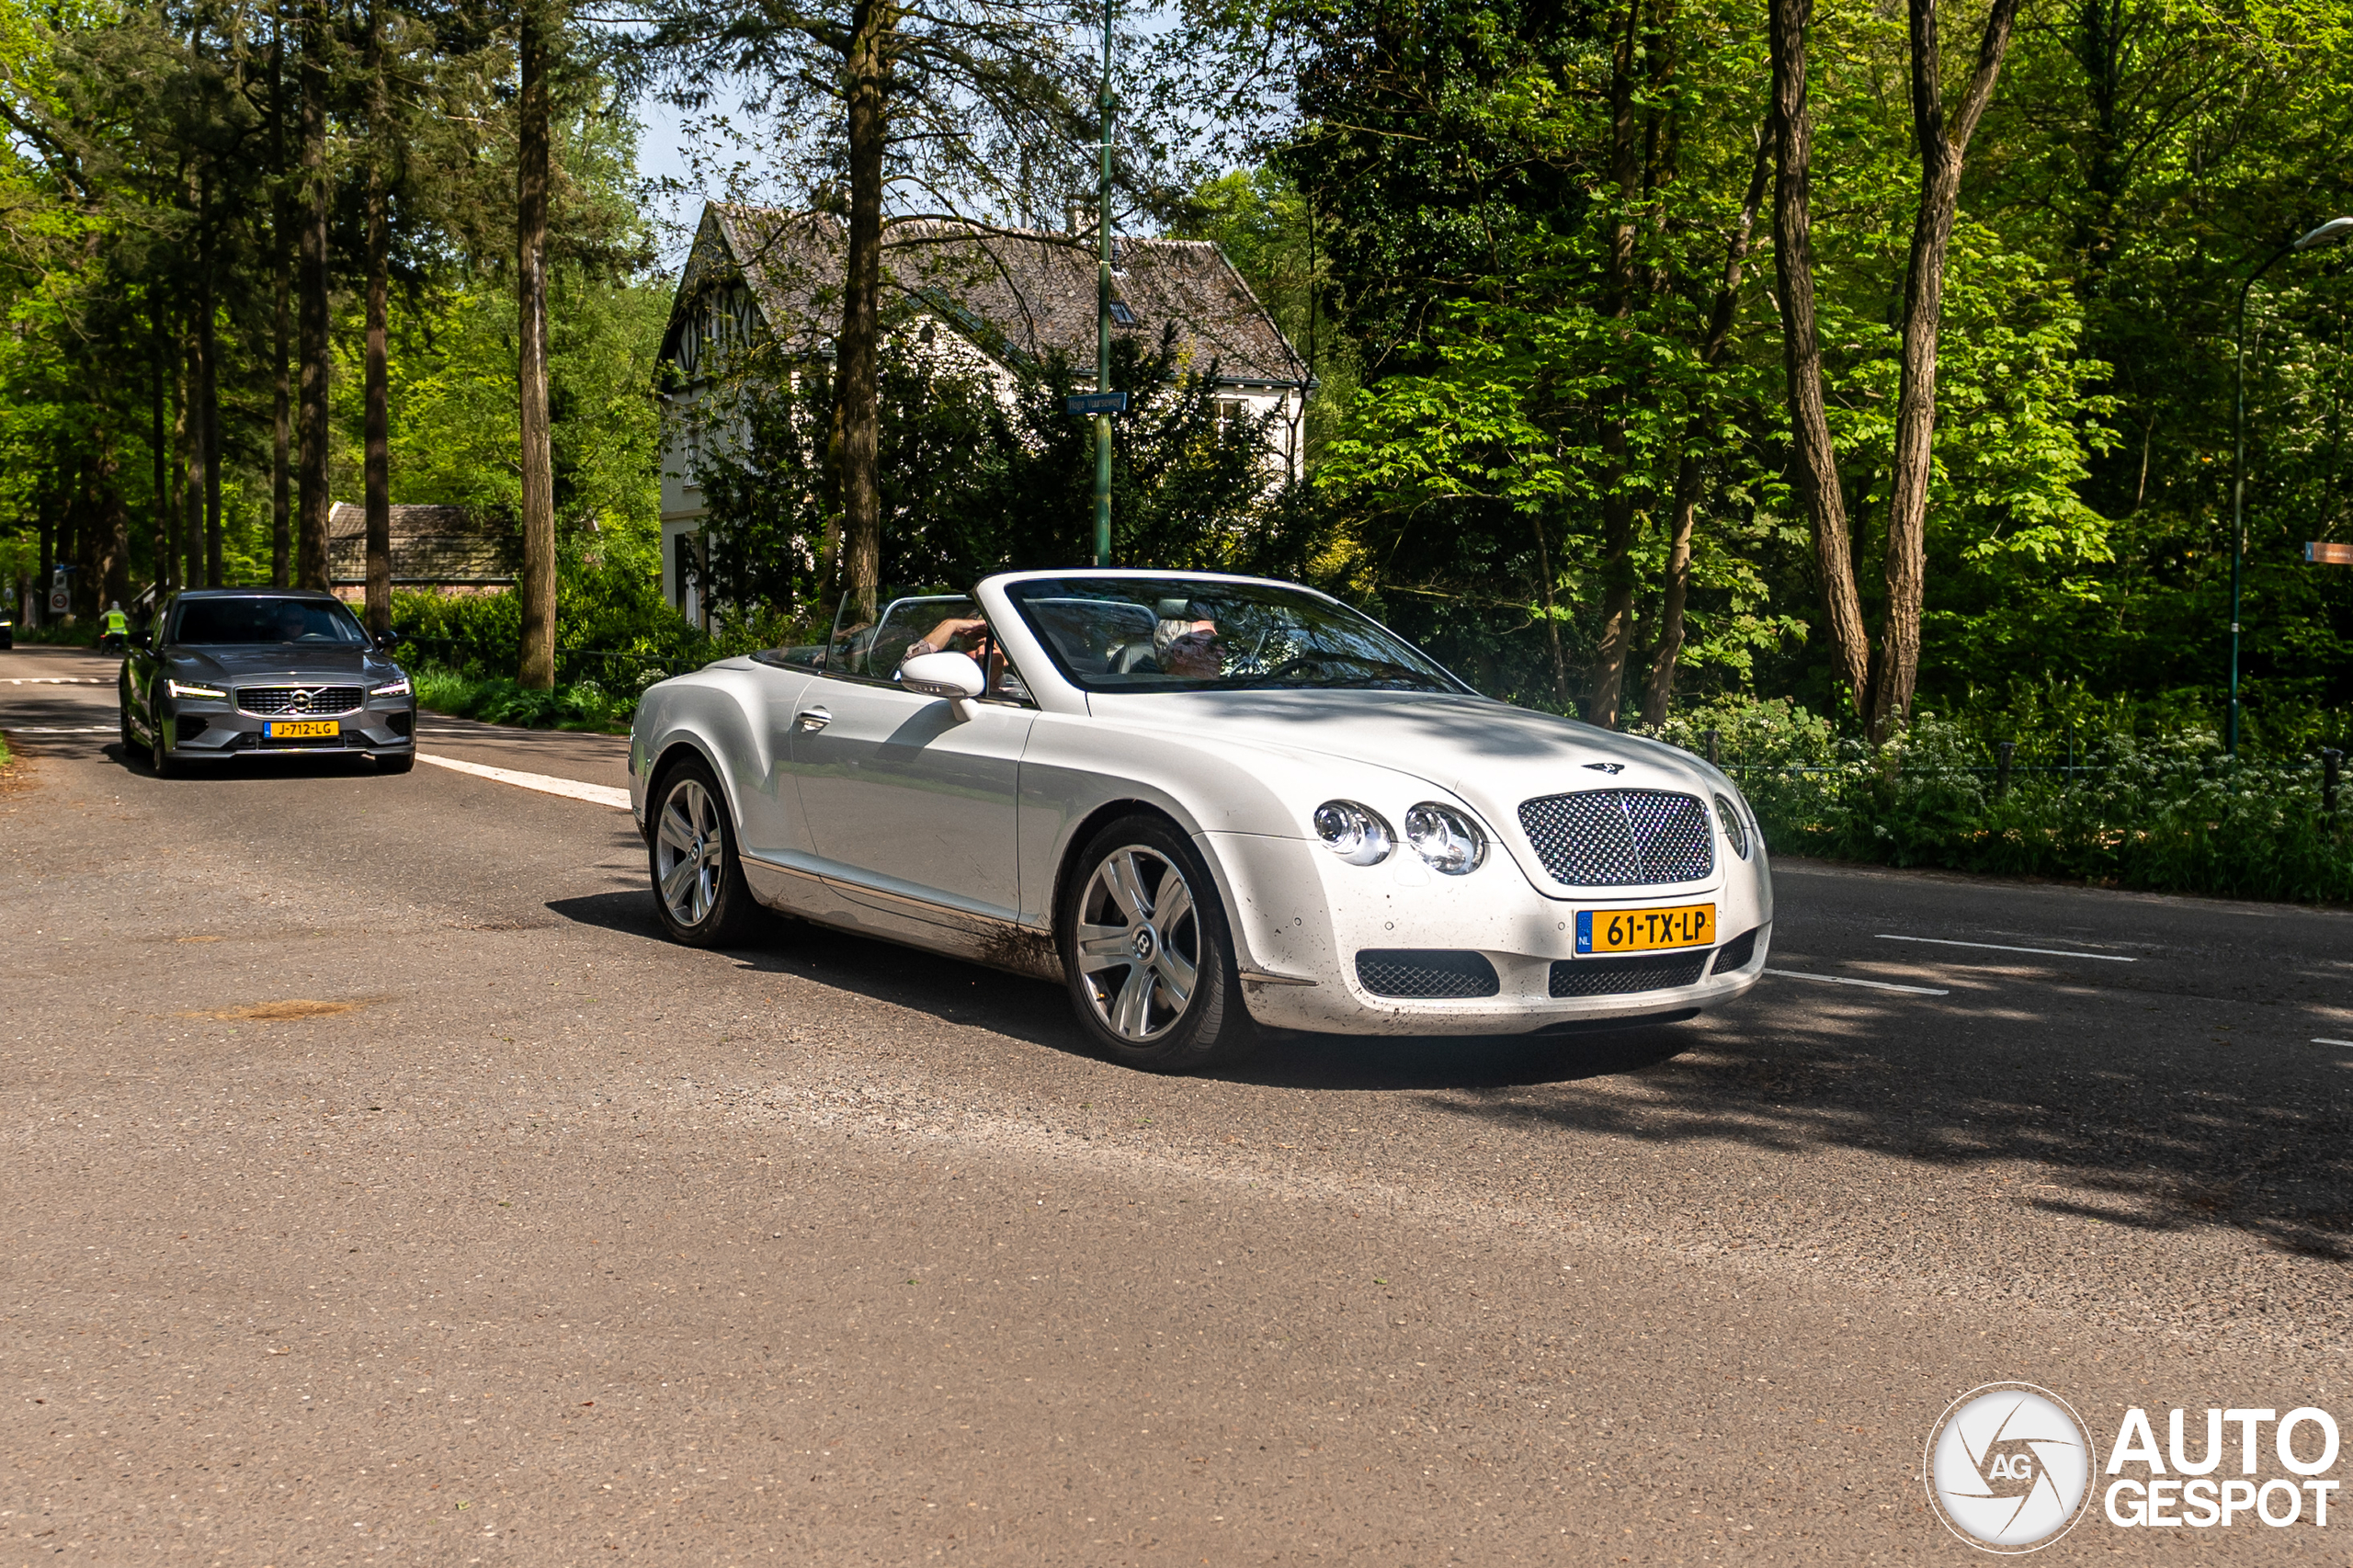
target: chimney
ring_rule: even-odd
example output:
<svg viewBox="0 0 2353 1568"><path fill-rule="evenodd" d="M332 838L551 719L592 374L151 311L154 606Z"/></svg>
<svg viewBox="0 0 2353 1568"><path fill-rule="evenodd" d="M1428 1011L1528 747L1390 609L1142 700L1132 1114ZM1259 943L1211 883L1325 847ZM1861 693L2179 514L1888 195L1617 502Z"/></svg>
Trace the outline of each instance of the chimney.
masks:
<svg viewBox="0 0 2353 1568"><path fill-rule="evenodd" d="M1072 199L1066 205L1066 233L1074 236L1086 233L1091 229L1096 213L1094 204Z"/></svg>

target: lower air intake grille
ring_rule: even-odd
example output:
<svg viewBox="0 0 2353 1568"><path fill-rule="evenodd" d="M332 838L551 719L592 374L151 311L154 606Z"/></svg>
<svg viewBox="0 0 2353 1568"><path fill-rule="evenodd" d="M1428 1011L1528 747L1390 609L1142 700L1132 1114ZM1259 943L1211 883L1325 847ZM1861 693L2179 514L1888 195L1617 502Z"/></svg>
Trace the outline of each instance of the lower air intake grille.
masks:
<svg viewBox="0 0 2353 1568"><path fill-rule="evenodd" d="M1703 880L1712 869L1713 836L1707 810L1699 797L1675 792L1630 789L1591 790L1528 800L1519 806L1519 820L1548 872L1562 884L1586 887L1621 886L1681 882Z"/></svg>
<svg viewBox="0 0 2353 1568"><path fill-rule="evenodd" d="M1704 950L1694 953L1574 960L1556 960L1551 965L1549 991L1553 999L1631 994L1690 985L1699 982L1710 955Z"/></svg>
<svg viewBox="0 0 2353 1568"><path fill-rule="evenodd" d="M1716 975L1729 974L1745 967L1752 960L1759 928L1752 928L1717 949L1716 959L1711 972Z"/></svg>
<svg viewBox="0 0 2353 1568"><path fill-rule="evenodd" d="M1487 957L1476 951L1433 949L1364 949L1357 955L1358 981L1373 994L1404 999L1477 998L1496 995L1500 988L1497 975Z"/></svg>
<svg viewBox="0 0 2353 1568"><path fill-rule="evenodd" d="M363 688L356 686L290 687L240 687L236 694L238 708L248 713L277 716L335 715L357 710L363 704Z"/></svg>

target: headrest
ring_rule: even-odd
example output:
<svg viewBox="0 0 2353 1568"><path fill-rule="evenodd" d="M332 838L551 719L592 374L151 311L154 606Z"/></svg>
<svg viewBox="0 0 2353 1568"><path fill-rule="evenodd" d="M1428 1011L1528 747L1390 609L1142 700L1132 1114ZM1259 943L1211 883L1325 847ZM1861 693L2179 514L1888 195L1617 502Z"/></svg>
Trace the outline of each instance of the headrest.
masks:
<svg viewBox="0 0 2353 1568"><path fill-rule="evenodd" d="M1201 619L1195 613L1191 599L1181 597L1166 597L1157 601L1155 610L1157 619L1163 620L1188 620Z"/></svg>

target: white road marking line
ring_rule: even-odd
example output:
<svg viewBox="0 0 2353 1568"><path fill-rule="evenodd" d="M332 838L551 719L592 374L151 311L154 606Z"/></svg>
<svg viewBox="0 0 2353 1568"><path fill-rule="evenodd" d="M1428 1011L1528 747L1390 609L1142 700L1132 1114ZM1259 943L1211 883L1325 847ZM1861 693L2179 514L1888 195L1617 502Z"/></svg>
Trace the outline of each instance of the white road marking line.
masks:
<svg viewBox="0 0 2353 1568"><path fill-rule="evenodd" d="M2310 1043L2341 1047L2353 1048L2353 1040L2330 1039L2322 1037L2314 1037Z"/></svg>
<svg viewBox="0 0 2353 1568"><path fill-rule="evenodd" d="M1974 949L2097 960L2103 961L2134 962L2138 960L2131 957L2094 953L2077 950L2059 949L1897 935L1876 934L1878 939L1882 939Z"/></svg>
<svg viewBox="0 0 2353 1568"><path fill-rule="evenodd" d="M1835 976L1768 968L1762 972L1771 975L1909 994L1930 995L1949 995L1949 990L1905 985L1859 978Z"/></svg>
<svg viewBox="0 0 2353 1568"><path fill-rule="evenodd" d="M119 726L51 727L12 725L6 727L9 733L23 734L35 734L117 733Z"/></svg>
<svg viewBox="0 0 2353 1568"><path fill-rule="evenodd" d="M0 683L18 686L29 684L51 685L80 685L105 686L118 684L112 677L8 677Z"/></svg>
<svg viewBox="0 0 2353 1568"><path fill-rule="evenodd" d="M435 766L538 791L624 810L631 808L631 798L628 790L483 765L419 752L418 760Z"/></svg>

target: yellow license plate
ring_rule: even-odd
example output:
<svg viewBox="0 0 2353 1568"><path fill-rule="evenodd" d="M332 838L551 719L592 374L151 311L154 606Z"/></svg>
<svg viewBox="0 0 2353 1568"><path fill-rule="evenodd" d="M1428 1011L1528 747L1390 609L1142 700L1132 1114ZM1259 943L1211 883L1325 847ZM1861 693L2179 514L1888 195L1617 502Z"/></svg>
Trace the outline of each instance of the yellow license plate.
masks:
<svg viewBox="0 0 2353 1568"><path fill-rule="evenodd" d="M1710 903L1644 909L1581 911L1577 914L1575 951L1580 956L1597 955L1711 945L1718 939L1715 904Z"/></svg>
<svg viewBox="0 0 2353 1568"><path fill-rule="evenodd" d="M267 738L315 738L338 736L340 733L339 721L268 721L265 726Z"/></svg>

